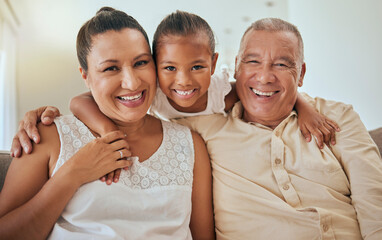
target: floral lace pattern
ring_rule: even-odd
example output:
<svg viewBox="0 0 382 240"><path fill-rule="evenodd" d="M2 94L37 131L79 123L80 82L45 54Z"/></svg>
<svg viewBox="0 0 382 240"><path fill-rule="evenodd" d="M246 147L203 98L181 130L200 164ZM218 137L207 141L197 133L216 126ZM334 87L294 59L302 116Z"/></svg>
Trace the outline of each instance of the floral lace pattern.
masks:
<svg viewBox="0 0 382 240"><path fill-rule="evenodd" d="M122 170L120 177L120 182L132 189L146 189L165 186L186 186L191 187L193 178L194 154L194 150L192 136L190 131L187 127L174 123L162 121L163 133L163 139L161 144L155 153L150 158L140 163L138 157L131 157L133 163L129 170ZM95 138L86 126L72 115L68 115L60 117L55 120L60 137L61 145L60 155L53 173L77 152L83 146Z"/></svg>

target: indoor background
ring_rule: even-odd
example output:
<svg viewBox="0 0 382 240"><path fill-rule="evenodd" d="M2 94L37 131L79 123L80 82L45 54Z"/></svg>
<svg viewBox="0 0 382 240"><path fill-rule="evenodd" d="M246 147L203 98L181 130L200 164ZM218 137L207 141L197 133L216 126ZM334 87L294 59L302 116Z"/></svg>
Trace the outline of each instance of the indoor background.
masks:
<svg viewBox="0 0 382 240"><path fill-rule="evenodd" d="M143 0L139 1L121 0L0 0L0 150L8 150L19 121L26 111L45 105L52 105L58 107L64 115L69 113L68 105L70 98L87 90L79 73L75 49L76 34L83 23L94 15L101 6L110 6L126 12L136 18L146 30L151 40L156 27L166 15L178 9L195 13L206 19L216 34L217 50L220 54L218 66L227 66L232 70L240 39L246 28L255 20L266 17L279 17L296 25L301 32L305 45L305 57L307 68L304 85L300 90L312 96L318 96L351 104L359 114L368 130L382 126L382 73L380 64L382 55L382 1L376 0L194 0Z"/></svg>

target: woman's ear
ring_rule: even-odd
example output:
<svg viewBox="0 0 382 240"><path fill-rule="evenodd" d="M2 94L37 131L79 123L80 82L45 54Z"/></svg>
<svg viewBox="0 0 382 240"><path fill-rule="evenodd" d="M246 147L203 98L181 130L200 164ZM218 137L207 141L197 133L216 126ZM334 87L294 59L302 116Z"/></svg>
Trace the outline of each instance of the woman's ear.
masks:
<svg viewBox="0 0 382 240"><path fill-rule="evenodd" d="M90 86L88 80L87 72L80 66L79 69L82 79L83 78L88 89L90 89Z"/></svg>
<svg viewBox="0 0 382 240"><path fill-rule="evenodd" d="M217 52L213 54L212 59L211 74L212 75L214 74L216 67L218 56L219 55Z"/></svg>

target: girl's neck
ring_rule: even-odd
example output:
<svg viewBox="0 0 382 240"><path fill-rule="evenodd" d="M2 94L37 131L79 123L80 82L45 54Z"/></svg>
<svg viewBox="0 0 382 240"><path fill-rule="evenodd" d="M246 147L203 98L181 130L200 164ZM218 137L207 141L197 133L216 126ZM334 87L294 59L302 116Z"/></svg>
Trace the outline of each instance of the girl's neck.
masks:
<svg viewBox="0 0 382 240"><path fill-rule="evenodd" d="M208 101L208 90L204 95L197 100L194 104L188 107L184 107L177 105L174 101L169 98L167 98L171 106L175 109L180 112L189 113L196 113L204 111L207 107Z"/></svg>

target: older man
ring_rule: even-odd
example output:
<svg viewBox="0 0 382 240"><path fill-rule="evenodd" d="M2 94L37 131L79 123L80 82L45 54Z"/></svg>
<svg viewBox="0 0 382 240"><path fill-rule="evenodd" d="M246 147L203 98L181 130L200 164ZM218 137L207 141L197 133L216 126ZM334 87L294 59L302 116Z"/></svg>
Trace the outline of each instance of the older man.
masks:
<svg viewBox="0 0 382 240"><path fill-rule="evenodd" d="M251 25L243 36L236 62L235 76L237 92L240 99L227 118L221 115L202 116L180 120L202 134L207 144L212 161L215 217L217 235L219 239L361 239L382 239L382 163L378 150L361 121L350 105L318 98L314 99L306 96L313 106L320 112L339 123L341 130L336 136L337 144L331 147L317 148L314 142L306 142L299 129L297 122L298 115L293 109L297 95L297 88L302 85L306 68L303 58L303 41L297 28L288 22L273 18L260 20Z"/></svg>

